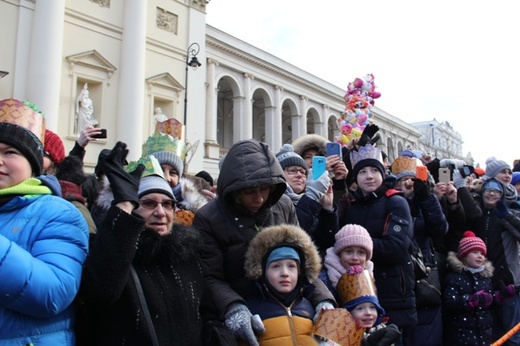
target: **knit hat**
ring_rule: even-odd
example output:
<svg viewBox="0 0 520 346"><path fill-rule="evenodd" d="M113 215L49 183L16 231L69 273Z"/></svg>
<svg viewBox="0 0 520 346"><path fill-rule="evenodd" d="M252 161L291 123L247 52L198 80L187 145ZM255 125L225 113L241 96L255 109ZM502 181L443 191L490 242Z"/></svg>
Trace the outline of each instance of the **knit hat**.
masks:
<svg viewBox="0 0 520 346"><path fill-rule="evenodd" d="M520 172L513 172L512 177L511 185L515 185L520 182Z"/></svg>
<svg viewBox="0 0 520 346"><path fill-rule="evenodd" d="M211 175L207 172L203 170L201 171L199 171L195 176L203 179L208 182L211 187L215 186L214 185L214 181Z"/></svg>
<svg viewBox="0 0 520 346"><path fill-rule="evenodd" d="M385 178L385 169L383 165L382 155L380 149L369 144L356 151L352 151L350 154L350 158L353 169L352 172L353 178L354 176L356 180L358 174L361 169L369 166L376 167L380 171L383 178Z"/></svg>
<svg viewBox="0 0 520 346"><path fill-rule="evenodd" d="M482 187L482 192L483 192L488 189L492 189L497 190L502 192L502 194L504 193L504 189L503 184L499 181L493 178L485 181Z"/></svg>
<svg viewBox="0 0 520 346"><path fill-rule="evenodd" d="M45 122L44 115L34 105L11 98L12 99L5 99L0 101L0 142L11 145L20 151L25 158L29 161L34 175L37 176L41 175L43 164L43 146L45 127Z"/></svg>
<svg viewBox="0 0 520 346"><path fill-rule="evenodd" d="M487 252L486 244L484 242L481 238L475 236L475 234L471 231L467 231L463 233L463 238L460 240L458 248L458 258L461 260L465 258L469 253L475 251L479 251L485 256Z"/></svg>
<svg viewBox="0 0 520 346"><path fill-rule="evenodd" d="M335 236L334 252L338 254L344 249L351 246L357 246L365 249L367 256L367 260L370 260L372 258L373 246L373 242L371 237L367 230L363 227L359 225L355 224L347 224L341 228Z"/></svg>
<svg viewBox="0 0 520 346"><path fill-rule="evenodd" d="M175 199L172 192L172 189L168 183L165 179L157 175L149 175L140 179L138 191L138 199L145 195L153 193L159 193L164 194L173 199Z"/></svg>
<svg viewBox="0 0 520 346"><path fill-rule="evenodd" d="M65 157L65 149L62 141L60 137L55 133L47 129L46 128L45 132L44 153L50 157L54 163L60 163Z"/></svg>
<svg viewBox="0 0 520 346"><path fill-rule="evenodd" d="M377 292L374 280L372 276L368 270L364 270L361 266L356 265L349 268L339 281L336 287L339 299L340 306L350 311L360 304L368 302L374 304L378 312L378 318L376 323L380 323L381 319L385 315L385 311L380 304L377 296Z"/></svg>
<svg viewBox="0 0 520 346"><path fill-rule="evenodd" d="M172 152L164 151L158 151L160 152L155 152L151 155L155 156L161 165L165 164L170 166L176 169L180 178L181 176L182 178L184 166L182 161L179 156Z"/></svg>
<svg viewBox="0 0 520 346"><path fill-rule="evenodd" d="M405 156L401 156L396 158L392 165L392 173L395 175L397 180L398 180L406 176L416 176L417 159L413 157Z"/></svg>
<svg viewBox="0 0 520 346"><path fill-rule="evenodd" d="M511 166L504 161L503 160L499 160L494 157L489 157L491 158L486 159L486 164L485 175L489 177L489 178L493 178L500 172L505 169L507 169L511 170Z"/></svg>
<svg viewBox="0 0 520 346"><path fill-rule="evenodd" d="M280 164L283 169L293 166L298 166L308 170L306 163L301 156L295 153L292 146L289 144L284 144L280 150L276 155L276 157Z"/></svg>
<svg viewBox="0 0 520 346"><path fill-rule="evenodd" d="M285 259L293 259L300 263L300 257L295 249L291 247L285 246L281 247L278 247L271 251L266 261L266 268L268 267L270 263L280 260Z"/></svg>

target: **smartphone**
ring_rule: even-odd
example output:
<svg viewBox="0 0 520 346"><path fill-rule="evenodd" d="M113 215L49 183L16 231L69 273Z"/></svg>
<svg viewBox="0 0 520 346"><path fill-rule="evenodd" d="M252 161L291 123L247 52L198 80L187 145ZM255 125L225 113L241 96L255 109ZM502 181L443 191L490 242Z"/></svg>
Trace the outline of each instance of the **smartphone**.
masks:
<svg viewBox="0 0 520 346"><path fill-rule="evenodd" d="M325 172L326 168L326 157L322 156L314 156L313 159L312 171L313 173L313 180L317 179Z"/></svg>
<svg viewBox="0 0 520 346"><path fill-rule="evenodd" d="M451 173L449 168L439 168L439 182L448 183L450 183L451 179Z"/></svg>
<svg viewBox="0 0 520 346"><path fill-rule="evenodd" d="M474 167L472 166L464 165L463 167L459 169L459 173L460 172L462 177L465 177L463 178L470 176L473 172L474 174Z"/></svg>
<svg viewBox="0 0 520 346"><path fill-rule="evenodd" d="M427 181L428 179L428 170L426 166L417 166L416 169L416 178L417 178L423 181Z"/></svg>
<svg viewBox="0 0 520 346"><path fill-rule="evenodd" d="M337 155L341 157L341 147L339 143L335 142L328 142L326 145L326 153L327 157L334 155Z"/></svg>
<svg viewBox="0 0 520 346"><path fill-rule="evenodd" d="M95 138L102 139L107 138L107 130L105 129L100 129L98 130L102 133L99 134L93 135L90 137Z"/></svg>

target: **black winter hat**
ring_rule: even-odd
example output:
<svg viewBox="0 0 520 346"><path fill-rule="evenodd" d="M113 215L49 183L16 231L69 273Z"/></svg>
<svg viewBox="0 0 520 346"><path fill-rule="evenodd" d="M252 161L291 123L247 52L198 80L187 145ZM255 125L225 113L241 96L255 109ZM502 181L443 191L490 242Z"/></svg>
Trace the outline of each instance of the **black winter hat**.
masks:
<svg viewBox="0 0 520 346"><path fill-rule="evenodd" d="M87 180L83 170L83 161L79 158L75 156L66 156L57 166L56 177L58 180L67 181L79 185L83 184Z"/></svg>
<svg viewBox="0 0 520 346"><path fill-rule="evenodd" d="M5 122L0 122L0 142L10 145L19 150L25 158L29 161L34 175L37 176L41 175L43 164L43 146L41 142L32 131L22 126L17 125Z"/></svg>

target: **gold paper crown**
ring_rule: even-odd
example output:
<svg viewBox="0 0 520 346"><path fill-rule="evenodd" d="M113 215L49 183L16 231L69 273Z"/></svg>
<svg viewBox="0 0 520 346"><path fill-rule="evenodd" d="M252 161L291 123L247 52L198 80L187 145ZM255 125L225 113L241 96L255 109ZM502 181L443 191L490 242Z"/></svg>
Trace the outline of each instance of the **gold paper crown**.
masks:
<svg viewBox="0 0 520 346"><path fill-rule="evenodd" d="M318 336L325 338L330 342L331 340L335 345L346 346L359 346L363 337L364 332L364 328L357 326L351 314L348 310L341 308L330 310L322 310L322 311L314 327L312 334Z"/></svg>
<svg viewBox="0 0 520 346"><path fill-rule="evenodd" d="M358 151L352 151L350 154L351 162L353 169L357 163L363 160L368 159L374 159L378 161L382 164L383 164L382 154L380 149L370 144L367 144L359 149Z"/></svg>
<svg viewBox="0 0 520 346"><path fill-rule="evenodd" d="M416 173L417 159L406 156L402 156L397 158L396 158L392 165L392 172L394 175L398 175L398 173L401 177L407 175L414 175L414 177Z"/></svg>
<svg viewBox="0 0 520 346"><path fill-rule="evenodd" d="M376 296L377 298L377 293L374 280L368 270L364 270L359 273L355 274L351 274L347 273L343 274L338 283L336 288L340 302L340 306L343 306L352 300L364 296Z"/></svg>
<svg viewBox="0 0 520 346"><path fill-rule="evenodd" d="M0 100L0 122L5 122L21 126L31 131L41 142L44 146L45 132L45 121L44 114L33 105L28 102L24 102L12 98L8 99Z"/></svg>
<svg viewBox="0 0 520 346"><path fill-rule="evenodd" d="M123 168L128 172L132 172L136 169L139 164L142 164L146 167L142 174L141 178L151 175L157 175L165 179L162 168L159 162L152 154L148 156L142 157L136 161L132 161L126 166Z"/></svg>
<svg viewBox="0 0 520 346"><path fill-rule="evenodd" d="M182 139L183 135L183 126L181 122L174 118L171 118L167 120L162 122L157 122L155 128L155 132L157 133L158 132L170 135L171 137Z"/></svg>
<svg viewBox="0 0 520 346"><path fill-rule="evenodd" d="M160 132L156 132L151 136L148 137L147 141L143 144L142 149L142 156L144 157L152 154L158 152L162 151L173 152L182 159L183 161L186 155L186 146L183 140L179 138L174 138L171 136Z"/></svg>

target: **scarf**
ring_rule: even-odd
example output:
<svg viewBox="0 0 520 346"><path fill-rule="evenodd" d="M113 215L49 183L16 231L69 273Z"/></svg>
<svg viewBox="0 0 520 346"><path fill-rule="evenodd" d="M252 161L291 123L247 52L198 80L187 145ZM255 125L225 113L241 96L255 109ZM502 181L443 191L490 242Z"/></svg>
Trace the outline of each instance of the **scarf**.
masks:
<svg viewBox="0 0 520 346"><path fill-rule="evenodd" d="M68 201L77 201L83 204L85 204L85 199L82 194L82 190L80 186L74 183L67 181L61 180L59 181L62 191L62 197Z"/></svg>
<svg viewBox="0 0 520 346"><path fill-rule="evenodd" d="M301 198L303 194L296 194L293 190L292 188L288 183L287 186L285 193L288 197L290 197L293 203L296 204L298 203Z"/></svg>
<svg viewBox="0 0 520 346"><path fill-rule="evenodd" d="M21 196L32 197L40 195L51 194L50 188L42 184L41 180L34 178L29 178L16 185L4 189L0 189L0 196L13 195Z"/></svg>
<svg viewBox="0 0 520 346"><path fill-rule="evenodd" d="M485 268L485 266L480 266L482 267L475 268L465 267L464 269L468 271L473 274L479 273L483 271Z"/></svg>

